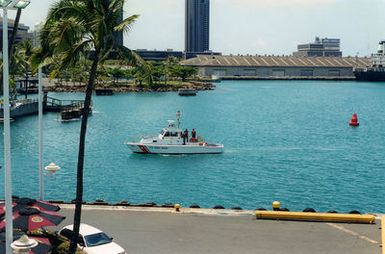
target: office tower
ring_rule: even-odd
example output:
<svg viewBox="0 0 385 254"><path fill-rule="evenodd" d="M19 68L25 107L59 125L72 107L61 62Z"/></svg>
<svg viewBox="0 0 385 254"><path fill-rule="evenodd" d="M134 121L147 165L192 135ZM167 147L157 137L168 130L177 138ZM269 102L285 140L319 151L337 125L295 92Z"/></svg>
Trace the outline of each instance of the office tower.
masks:
<svg viewBox="0 0 385 254"><path fill-rule="evenodd" d="M121 32L114 32L115 45L118 46L123 46L123 31L119 31ZM123 8L122 8L119 14L118 21L119 23L123 21Z"/></svg>
<svg viewBox="0 0 385 254"><path fill-rule="evenodd" d="M188 54L188 52L202 52L209 51L209 31L210 15L209 0L186 0L185 7L186 7L185 28L185 50Z"/></svg>

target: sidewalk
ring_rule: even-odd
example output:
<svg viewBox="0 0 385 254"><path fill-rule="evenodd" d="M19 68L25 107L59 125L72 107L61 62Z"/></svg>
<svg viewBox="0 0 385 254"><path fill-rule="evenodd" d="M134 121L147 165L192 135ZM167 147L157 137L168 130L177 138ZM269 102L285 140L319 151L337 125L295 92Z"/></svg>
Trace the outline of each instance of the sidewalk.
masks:
<svg viewBox="0 0 385 254"><path fill-rule="evenodd" d="M279 221L256 220L252 210L240 213L234 212L192 209L184 210L180 213L176 213L171 209L164 209L140 208L136 209L128 208L105 207L101 208L85 206L82 215L82 222L98 227L106 232L129 253L151 254L202 253L219 253L223 254L244 253L279 254L297 254L308 253L317 254L325 253L332 254L381 254L379 222L375 225L297 222ZM61 213L67 217L61 226L72 224L73 218L73 206L62 205ZM198 213L190 213L190 211L198 211Z"/></svg>

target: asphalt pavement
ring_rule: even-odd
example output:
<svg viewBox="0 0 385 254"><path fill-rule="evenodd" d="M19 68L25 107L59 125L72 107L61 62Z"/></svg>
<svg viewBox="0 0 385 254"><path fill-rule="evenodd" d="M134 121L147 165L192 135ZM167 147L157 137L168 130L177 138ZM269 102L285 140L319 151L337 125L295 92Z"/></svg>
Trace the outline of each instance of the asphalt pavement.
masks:
<svg viewBox="0 0 385 254"><path fill-rule="evenodd" d="M84 206L82 217L82 222L92 225L106 232L129 253L147 254L202 253L212 253L231 254L235 253L292 254L310 253L315 254L327 253L332 254L377 254L381 253L380 241L381 237L378 221L376 225L354 224L322 223L297 222L264 220L256 220L252 211L239 212L193 209L183 209L178 214L172 209L98 207ZM64 205L60 212L68 218L60 226L72 224L74 210L72 206Z"/></svg>

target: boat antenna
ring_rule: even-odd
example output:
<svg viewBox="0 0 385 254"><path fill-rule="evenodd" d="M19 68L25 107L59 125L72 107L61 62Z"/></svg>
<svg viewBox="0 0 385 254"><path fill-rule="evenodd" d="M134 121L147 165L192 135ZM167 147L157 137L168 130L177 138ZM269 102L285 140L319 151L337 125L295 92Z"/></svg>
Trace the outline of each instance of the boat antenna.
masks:
<svg viewBox="0 0 385 254"><path fill-rule="evenodd" d="M181 113L178 109L176 116L177 116L178 124L178 130L180 127L180 119Z"/></svg>

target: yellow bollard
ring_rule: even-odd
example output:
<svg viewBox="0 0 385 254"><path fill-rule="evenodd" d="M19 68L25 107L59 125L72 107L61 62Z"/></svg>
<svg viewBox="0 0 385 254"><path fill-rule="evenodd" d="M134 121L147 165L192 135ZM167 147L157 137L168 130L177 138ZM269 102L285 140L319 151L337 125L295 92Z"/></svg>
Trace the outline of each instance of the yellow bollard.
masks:
<svg viewBox="0 0 385 254"><path fill-rule="evenodd" d="M181 208L180 204L175 204L175 206L174 207L176 212L180 212L180 208Z"/></svg>
<svg viewBox="0 0 385 254"><path fill-rule="evenodd" d="M272 207L274 211L276 211L280 209L280 202L279 201L275 201L272 203Z"/></svg>

